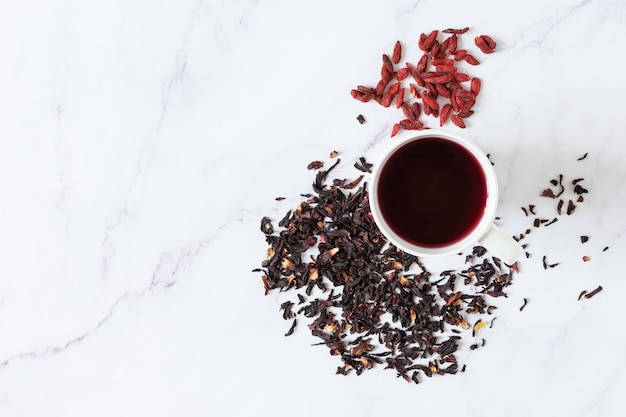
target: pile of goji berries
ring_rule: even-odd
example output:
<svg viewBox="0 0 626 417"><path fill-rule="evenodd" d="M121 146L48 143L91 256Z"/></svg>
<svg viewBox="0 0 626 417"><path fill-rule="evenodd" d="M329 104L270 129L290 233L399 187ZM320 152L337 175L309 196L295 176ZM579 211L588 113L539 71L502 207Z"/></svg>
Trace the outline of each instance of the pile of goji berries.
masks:
<svg viewBox="0 0 626 417"><path fill-rule="evenodd" d="M395 107L402 110L405 117L393 126L391 136L395 136L400 129L417 130L427 128L420 119L422 113L439 119L439 125L443 126L448 120L460 128L465 128L465 119L473 114L472 108L481 89L481 80L459 71L457 63L463 61L471 65L479 65L479 61L465 49L457 49L459 36L467 32L470 28L446 29L440 32L449 36L439 43L439 30L434 30L429 34L421 33L417 46L424 52L415 66L407 61L404 67L396 68L402 58L402 46L400 41L396 41L391 58L386 54L382 55L381 79L374 88L361 85L351 91L351 95L359 101L368 102L373 99L384 107L390 107L395 102ZM488 54L495 52L496 42L487 35L475 36L474 42L483 53ZM409 95L404 93L407 88L402 82L408 82ZM463 84L469 82L469 88Z"/></svg>

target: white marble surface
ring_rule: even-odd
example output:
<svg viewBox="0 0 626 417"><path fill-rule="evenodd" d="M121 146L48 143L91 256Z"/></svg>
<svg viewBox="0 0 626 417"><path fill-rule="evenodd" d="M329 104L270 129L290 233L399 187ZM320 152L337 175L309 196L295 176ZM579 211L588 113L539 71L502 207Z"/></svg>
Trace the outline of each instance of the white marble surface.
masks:
<svg viewBox="0 0 626 417"><path fill-rule="evenodd" d="M2 417L81 416L231 416L405 415L522 416L622 416L625 412L626 367L623 316L626 185L624 131L626 4L617 0L499 1L294 2L288 1L24 1L8 0L0 3L0 406ZM389 131L399 112L353 101L348 92L356 85L377 83L381 54L390 51L397 38L417 60L416 41L420 32L462 26L494 36L500 47L474 70L483 80L483 90L464 134L492 154L501 187L500 226L516 234L530 225L519 206L534 203L547 214L555 209L536 195L553 176L585 177L590 194L574 215L528 237L534 257L525 260L507 299L500 299L494 328L483 330L488 345L464 356L467 372L410 385L383 370L345 377L333 375L339 363L301 325L289 339L282 336L288 327L278 310L283 294L264 295L260 275L251 272L264 257L266 246L258 224L263 215L278 219L309 190L313 177L305 165L337 149L348 168L359 155L373 161L390 140ZM601 284L605 290L590 300L577 301L579 292ZM559 267L544 271L540 258L544 254ZM361 112L369 120L362 126L354 118ZM524 297L530 301L524 312L518 311ZM584 246L578 238L583 234L591 236Z"/></svg>

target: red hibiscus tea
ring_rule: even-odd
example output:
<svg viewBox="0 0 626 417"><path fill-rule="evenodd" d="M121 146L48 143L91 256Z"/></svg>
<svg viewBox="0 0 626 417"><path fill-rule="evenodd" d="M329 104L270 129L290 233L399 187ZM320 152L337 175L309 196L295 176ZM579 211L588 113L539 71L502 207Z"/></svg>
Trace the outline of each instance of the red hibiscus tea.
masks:
<svg viewBox="0 0 626 417"><path fill-rule="evenodd" d="M469 150L457 142L437 137L426 137L407 143L398 148L388 157L380 171L376 189L378 208L388 227L401 238L414 245L426 248L439 248L449 246L467 237L479 224L484 216L487 203L488 191L486 175L481 164Z"/></svg>

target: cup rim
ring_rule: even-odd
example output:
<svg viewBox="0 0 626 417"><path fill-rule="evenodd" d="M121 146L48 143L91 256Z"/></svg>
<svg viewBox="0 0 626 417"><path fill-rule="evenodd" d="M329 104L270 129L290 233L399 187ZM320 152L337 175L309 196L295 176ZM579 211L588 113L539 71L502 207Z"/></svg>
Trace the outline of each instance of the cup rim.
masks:
<svg viewBox="0 0 626 417"><path fill-rule="evenodd" d="M370 208L375 222L385 237L399 249L417 256L428 257L448 256L463 251L479 240L489 229L494 219L498 201L498 185L495 171L491 162L482 149L461 135L441 129L426 129L420 131L408 133L400 137L382 153L374 167L368 187L370 198ZM441 247L427 247L419 246L405 240L391 229L381 215L377 199L377 187L380 173L386 162L397 149L410 142L431 137L439 138L452 141L464 147L477 159L481 166L485 175L487 190L487 195L485 207L482 217L474 229L463 238L449 245Z"/></svg>

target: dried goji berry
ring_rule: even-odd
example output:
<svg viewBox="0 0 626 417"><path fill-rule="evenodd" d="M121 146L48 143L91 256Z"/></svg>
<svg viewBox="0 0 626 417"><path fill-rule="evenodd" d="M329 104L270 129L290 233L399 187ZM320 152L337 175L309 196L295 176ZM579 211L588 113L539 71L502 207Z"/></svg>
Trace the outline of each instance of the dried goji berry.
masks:
<svg viewBox="0 0 626 417"><path fill-rule="evenodd" d="M457 47L458 39L456 34L452 34L449 39L450 39L450 42L448 48L448 52L447 50L448 55L454 55L456 51Z"/></svg>
<svg viewBox="0 0 626 417"><path fill-rule="evenodd" d="M427 51L431 49L435 43L438 35L438 30L433 30L426 38L423 43L423 51Z"/></svg>
<svg viewBox="0 0 626 417"><path fill-rule="evenodd" d="M455 52L454 59L457 61L461 61L459 60L464 59L467 54L467 50L462 49Z"/></svg>
<svg viewBox="0 0 626 417"><path fill-rule="evenodd" d="M482 51L487 54L493 53L494 49L496 49L496 41L493 40L490 36L484 35L480 35L473 39L476 44L480 49Z"/></svg>
<svg viewBox="0 0 626 417"><path fill-rule="evenodd" d="M439 43L436 39L435 41L430 49L431 56L434 58L440 58L440 52L441 48Z"/></svg>
<svg viewBox="0 0 626 417"><path fill-rule="evenodd" d="M401 108L406 118L410 120L416 120L415 116L411 108L408 103L404 102L403 104L402 102Z"/></svg>
<svg viewBox="0 0 626 417"><path fill-rule="evenodd" d="M427 105L432 109L438 109L439 107L437 100L430 95L428 94L422 94L422 100L426 106Z"/></svg>
<svg viewBox="0 0 626 417"><path fill-rule="evenodd" d="M393 125L391 133L391 137L397 136L396 135L400 129L400 125L396 123L396 124Z"/></svg>
<svg viewBox="0 0 626 417"><path fill-rule="evenodd" d="M448 103L443 106L439 117L440 121L440 127L444 125L448 119L452 111L452 105Z"/></svg>
<svg viewBox="0 0 626 417"><path fill-rule="evenodd" d="M458 29L454 29L452 28L446 29L442 31L443 33L460 34L466 33L469 29L469 27L464 27L466 28Z"/></svg>
<svg viewBox="0 0 626 417"><path fill-rule="evenodd" d="M487 54L494 52L494 50L488 46L483 37L479 36L476 36L474 40L479 49L484 53Z"/></svg>
<svg viewBox="0 0 626 417"><path fill-rule="evenodd" d="M461 88L458 89L454 91L454 96L463 99L474 99L475 97L475 95L470 91Z"/></svg>
<svg viewBox="0 0 626 417"><path fill-rule="evenodd" d="M476 96L480 92L481 86L481 80L477 78L472 78L470 86L470 91Z"/></svg>
<svg viewBox="0 0 626 417"><path fill-rule="evenodd" d="M479 65L479 61L476 58L469 54L466 54L463 59L469 64L472 65Z"/></svg>
<svg viewBox="0 0 626 417"><path fill-rule="evenodd" d="M381 79L377 84L376 89L375 87L376 95L382 96L384 90L388 84L388 81L386 81L383 79Z"/></svg>
<svg viewBox="0 0 626 417"><path fill-rule="evenodd" d="M460 128L464 128L466 127L464 122L458 115L454 114L452 115L451 115L450 119L456 126Z"/></svg>
<svg viewBox="0 0 626 417"><path fill-rule="evenodd" d="M399 81L401 81L407 78L409 74L409 72L408 68L401 68L396 74L396 79Z"/></svg>
<svg viewBox="0 0 626 417"><path fill-rule="evenodd" d="M393 64L389 57L385 54L383 54L382 56L383 62L383 66L390 72L388 73L393 73L394 69L393 68Z"/></svg>
<svg viewBox="0 0 626 417"><path fill-rule="evenodd" d="M454 80L458 82L463 82L468 81L472 78L468 75L463 73L455 73L454 76Z"/></svg>
<svg viewBox="0 0 626 417"><path fill-rule="evenodd" d="M411 107L411 109L415 118L415 119L419 119L419 118L421 114L421 107L419 103L418 102L414 102Z"/></svg>
<svg viewBox="0 0 626 417"><path fill-rule="evenodd" d="M437 66L441 65L450 66L454 65L454 60L446 58L442 59L435 59L431 61L432 65Z"/></svg>
<svg viewBox="0 0 626 417"><path fill-rule="evenodd" d="M394 64L398 64L400 61L401 57L402 49L401 45L399 41L396 41L393 51L392 56L392 60Z"/></svg>
<svg viewBox="0 0 626 417"><path fill-rule="evenodd" d="M400 108L402 105L404 96L405 88L401 88L398 93L396 99L396 108Z"/></svg>
<svg viewBox="0 0 626 417"><path fill-rule="evenodd" d="M374 95L376 94L376 90L372 88L360 85L358 87L357 85L357 90L363 93Z"/></svg>
<svg viewBox="0 0 626 417"><path fill-rule="evenodd" d="M385 65L383 64L381 68L381 80L382 80L386 83L387 83L391 80L393 72L389 71Z"/></svg>
<svg viewBox="0 0 626 417"><path fill-rule="evenodd" d="M495 49L497 44L496 43L490 36L486 35L482 35L480 36L490 49L494 50Z"/></svg>
<svg viewBox="0 0 626 417"><path fill-rule="evenodd" d="M454 74L442 74L444 75L439 75L435 77L432 77L428 78L428 82L433 83L447 83L453 80L454 80Z"/></svg>
<svg viewBox="0 0 626 417"><path fill-rule="evenodd" d="M409 89L409 90L411 94L414 98L420 98L420 94L417 89L417 88L414 84L410 84Z"/></svg>
<svg viewBox="0 0 626 417"><path fill-rule="evenodd" d="M418 63L416 67L417 71L420 73L424 72L428 64L428 61L429 57L428 53L424 53L418 62Z"/></svg>
<svg viewBox="0 0 626 417"><path fill-rule="evenodd" d="M393 84L392 84L387 91L383 96L381 104L385 107L389 107L397 93L399 92L401 85L402 84L398 82Z"/></svg>
<svg viewBox="0 0 626 417"><path fill-rule="evenodd" d="M440 57L443 58L444 58L448 51L450 41L450 37L449 37L445 39L444 39L439 48L440 55L441 54L445 55Z"/></svg>
<svg viewBox="0 0 626 417"><path fill-rule="evenodd" d="M472 110L468 109L462 109L456 114L461 118L466 118L470 116L474 113Z"/></svg>
<svg viewBox="0 0 626 417"><path fill-rule="evenodd" d="M374 95L358 91L359 90L353 89L351 92L352 97L360 101L365 102L369 102L374 96Z"/></svg>
<svg viewBox="0 0 626 417"><path fill-rule="evenodd" d="M422 128L423 127L423 123L419 122L421 121L415 120L404 119L399 122L400 126L401 127L406 130L417 130Z"/></svg>
<svg viewBox="0 0 626 417"><path fill-rule="evenodd" d="M458 69L453 65L441 65L436 67L436 72L443 73L447 73L456 72Z"/></svg>
<svg viewBox="0 0 626 417"><path fill-rule="evenodd" d="M451 93L448 89L444 84L437 84L435 85L437 93L440 95L446 98L450 98L451 94Z"/></svg>
<svg viewBox="0 0 626 417"><path fill-rule="evenodd" d="M427 36L425 33L421 33L418 42L418 46L420 50L425 51L424 45L425 39L426 41Z"/></svg>

